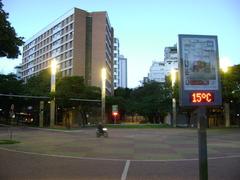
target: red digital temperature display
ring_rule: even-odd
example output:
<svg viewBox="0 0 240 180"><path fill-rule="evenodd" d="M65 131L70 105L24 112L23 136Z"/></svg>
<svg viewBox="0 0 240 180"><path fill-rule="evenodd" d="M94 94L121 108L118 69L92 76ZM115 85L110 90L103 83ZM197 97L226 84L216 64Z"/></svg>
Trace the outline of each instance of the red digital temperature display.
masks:
<svg viewBox="0 0 240 180"><path fill-rule="evenodd" d="M190 95L190 101L193 103L209 103L214 102L214 94L211 92L192 92Z"/></svg>

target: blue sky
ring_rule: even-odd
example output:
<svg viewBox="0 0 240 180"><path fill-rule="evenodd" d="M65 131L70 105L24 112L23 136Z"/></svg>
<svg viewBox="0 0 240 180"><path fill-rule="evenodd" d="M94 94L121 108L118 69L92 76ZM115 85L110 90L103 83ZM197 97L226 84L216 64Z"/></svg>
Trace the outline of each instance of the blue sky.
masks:
<svg viewBox="0 0 240 180"><path fill-rule="evenodd" d="M4 10L10 13L9 19L19 36L24 36L26 40L63 14L72 8L75 7L89 11L107 11L111 24L114 28L115 32L115 36L119 38L120 42L120 53L128 58L128 86L132 88L138 86L140 81L145 75L146 77L153 60L159 61L163 60L164 51L164 47L174 45L177 41L178 34L193 34L214 35L218 35L219 51L220 58L230 62L230 64L240 64L240 1L236 0L150 0L146 1L132 0L43 0L39 1L27 0L3 0ZM21 62L21 57L17 60L0 60L0 73L7 73L14 71L13 67Z"/></svg>

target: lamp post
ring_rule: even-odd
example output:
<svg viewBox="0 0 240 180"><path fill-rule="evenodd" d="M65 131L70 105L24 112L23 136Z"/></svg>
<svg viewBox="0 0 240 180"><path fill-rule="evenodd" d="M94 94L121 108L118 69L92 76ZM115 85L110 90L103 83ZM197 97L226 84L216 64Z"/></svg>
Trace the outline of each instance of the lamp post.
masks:
<svg viewBox="0 0 240 180"><path fill-rule="evenodd" d="M225 123L225 127L230 127L230 107L229 103L225 101L224 104L224 115ZM228 64L229 61L225 59L225 62L224 60L220 61L220 65L223 73L223 78L222 82L223 82L224 82L225 78L225 75L228 71L228 66L229 62ZM226 94L226 90L223 83L222 84L223 88L223 94Z"/></svg>
<svg viewBox="0 0 240 180"><path fill-rule="evenodd" d="M102 105L101 103L102 107L101 109L102 111L101 113L102 117L102 123L105 123L105 104L106 88L106 69L104 68L102 68L101 72L102 84L101 99Z"/></svg>
<svg viewBox="0 0 240 180"><path fill-rule="evenodd" d="M173 127L176 127L176 100L172 92L172 115L173 113L172 118L172 123ZM174 69L172 69L171 72L172 89L173 93L174 92L174 88L176 80L176 70Z"/></svg>
<svg viewBox="0 0 240 180"><path fill-rule="evenodd" d="M55 122L55 94L54 94L56 90L56 68L57 66L56 61L54 58L51 63L51 93L53 93L54 97L52 100L51 98L50 107L50 127L54 127Z"/></svg>

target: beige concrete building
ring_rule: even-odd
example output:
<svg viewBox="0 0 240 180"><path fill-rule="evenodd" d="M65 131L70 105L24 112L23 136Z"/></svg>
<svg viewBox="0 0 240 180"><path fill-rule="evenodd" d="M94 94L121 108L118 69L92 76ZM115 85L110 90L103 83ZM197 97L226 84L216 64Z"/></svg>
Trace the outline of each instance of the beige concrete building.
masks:
<svg viewBox="0 0 240 180"><path fill-rule="evenodd" d="M108 94L113 94L113 42L114 32L112 27L111 27L107 12L94 12L90 13L76 8L73 8L68 12L43 29L28 40L26 42L23 48L22 71L22 78L25 82L29 78L38 74L43 70L49 68L51 64L51 60L55 58L59 67L58 70L62 76L74 76L76 75L84 77L87 84L89 85L101 87L101 70L103 67L107 69L106 89Z"/></svg>

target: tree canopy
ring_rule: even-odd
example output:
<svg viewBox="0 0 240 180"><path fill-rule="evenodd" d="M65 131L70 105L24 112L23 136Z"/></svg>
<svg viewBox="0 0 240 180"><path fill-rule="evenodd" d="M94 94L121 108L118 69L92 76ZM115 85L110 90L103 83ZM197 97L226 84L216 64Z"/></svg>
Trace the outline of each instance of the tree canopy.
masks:
<svg viewBox="0 0 240 180"><path fill-rule="evenodd" d="M162 122L164 117L167 113L172 111L171 103L172 96L178 100L178 86L176 85L173 92L171 85L170 80L167 78L165 83L151 82L143 84L143 86L134 89L124 88L115 89L114 96L108 96L106 99L106 109L110 117L113 105L118 105L119 115L120 113L120 119L124 119L125 115L131 116L140 115L145 117L148 122L155 123ZM81 114L85 124L87 123L87 117L90 111L95 114L94 107L100 108L100 102L71 101L70 98L83 99L96 99L100 100L101 95L101 91L99 87L87 86L84 82L84 78L79 76L63 77L57 76L56 89L55 95L58 105L64 108L69 108L76 107ZM31 77L24 85L23 81L17 79L15 75L11 74L7 75L0 75L0 93L5 94L34 95L32 96L50 96L50 80L51 76L49 70L42 71L38 76ZM222 90L223 98L223 102L227 102L232 104L232 108L231 111L239 109L240 97L240 65L229 67L229 71L225 74L221 73Z"/></svg>
<svg viewBox="0 0 240 180"><path fill-rule="evenodd" d="M167 83L149 82L150 83L146 83L141 87L139 87L135 89L127 89L119 88L115 90L115 96L113 97L108 97L107 100L108 108L110 112L111 110L111 106L115 104L118 105L120 114L121 116L128 115L134 116L136 114L144 116L149 122L154 123L158 123L163 120L162 117L166 115L171 109L171 90Z"/></svg>
<svg viewBox="0 0 240 180"><path fill-rule="evenodd" d="M221 72L222 90L223 101L225 102L229 102L234 100L236 102L240 102L240 74L240 65L236 65L228 68L228 72Z"/></svg>
<svg viewBox="0 0 240 180"><path fill-rule="evenodd" d="M23 94L24 92L24 88L23 81L17 79L16 75L14 74L10 74L6 75L0 74L0 93L3 94Z"/></svg>
<svg viewBox="0 0 240 180"><path fill-rule="evenodd" d="M25 86L25 94L35 96L48 96L50 92L50 83L51 75L49 70L48 69L43 71L37 76L34 76L29 79L28 80Z"/></svg>
<svg viewBox="0 0 240 180"><path fill-rule="evenodd" d="M24 42L23 41L23 37L18 37L16 32L15 31L14 27L12 27L10 22L8 20L8 16L10 15L3 10L3 5L2 0L0 0L0 57L15 58L16 58L21 54L19 48L19 46L22 46Z"/></svg>

